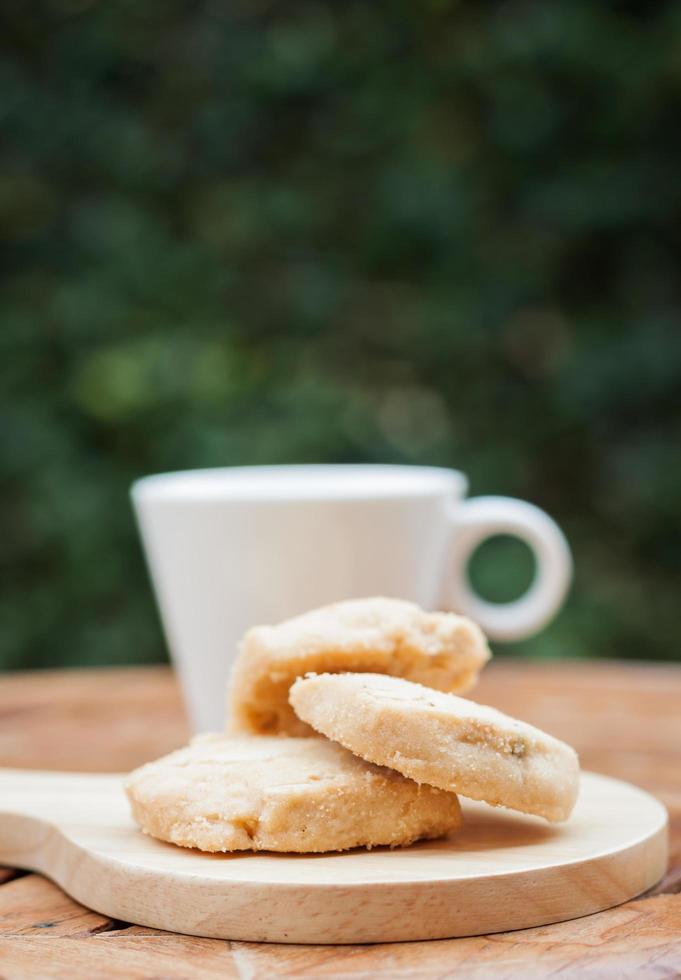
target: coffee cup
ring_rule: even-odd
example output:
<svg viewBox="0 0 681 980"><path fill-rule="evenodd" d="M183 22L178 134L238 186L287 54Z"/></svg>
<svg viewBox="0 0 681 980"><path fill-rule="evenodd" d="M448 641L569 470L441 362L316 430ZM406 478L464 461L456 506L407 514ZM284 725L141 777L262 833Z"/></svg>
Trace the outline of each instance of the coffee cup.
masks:
<svg viewBox="0 0 681 980"><path fill-rule="evenodd" d="M458 471L432 467L344 464L234 467L163 474L141 478L132 486L132 497L170 653L180 679L194 730L220 729L224 726L226 681L242 635L252 625L273 623L325 604L353 597L381 595L411 600L428 609L447 609L473 617L492 640L515 640L535 634L552 618L562 604L571 579L572 558L564 536L555 522L534 504L501 496L466 497L468 479ZM471 555L484 540L501 533L522 539L535 554L535 578L525 594L509 603L491 603L474 592L466 572Z"/></svg>

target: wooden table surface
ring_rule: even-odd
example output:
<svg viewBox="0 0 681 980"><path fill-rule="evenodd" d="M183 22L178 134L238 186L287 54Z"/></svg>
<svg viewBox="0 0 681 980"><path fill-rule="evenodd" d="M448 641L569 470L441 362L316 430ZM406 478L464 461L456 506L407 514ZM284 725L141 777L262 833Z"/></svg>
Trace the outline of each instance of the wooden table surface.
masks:
<svg viewBox="0 0 681 980"><path fill-rule="evenodd" d="M351 947L293 946L226 942L173 935L112 920L79 906L41 876L0 868L0 980L34 978L173 978L212 977L263 980L274 976L339 978L446 978L563 977L679 977L681 971L681 666L572 662L536 664L497 660L487 669L474 697L545 728L576 746L584 767L633 781L658 796L669 807L671 822L671 863L665 879L651 892L623 906L574 921L528 930L466 939ZM124 771L180 745L188 737L175 680L167 668L152 667L0 675L0 766L97 771Z"/></svg>

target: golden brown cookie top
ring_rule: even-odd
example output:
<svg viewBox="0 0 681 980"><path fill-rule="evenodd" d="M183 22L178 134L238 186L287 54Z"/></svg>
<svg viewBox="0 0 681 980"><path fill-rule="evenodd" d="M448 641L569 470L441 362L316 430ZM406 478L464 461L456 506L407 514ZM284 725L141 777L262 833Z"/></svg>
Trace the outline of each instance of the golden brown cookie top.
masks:
<svg viewBox="0 0 681 980"><path fill-rule="evenodd" d="M368 764L340 746L324 738L204 735L193 740L190 745L132 772L125 787L136 819L148 834L173 843L209 851L254 850L318 852L384 844L400 845L422 837L436 837L458 828L461 819L456 795L420 786L392 770Z"/></svg>
<svg viewBox="0 0 681 980"><path fill-rule="evenodd" d="M490 655L485 637L477 625L467 618L452 613L426 612L413 603L396 599L375 597L341 602L315 610L273 626L258 626L247 632L233 670L229 695L232 730L266 733L286 732L297 735L309 734L309 728L295 716L288 702L288 689L295 679L309 672L379 672L408 678L440 690L461 692L470 689Z"/></svg>
<svg viewBox="0 0 681 980"><path fill-rule="evenodd" d="M401 679L378 674L345 673L310 676L297 680L290 690L290 701L297 714L317 731L334 740L366 760L392 768L413 779L475 799L559 821L568 818L577 797L579 768L577 755L568 745L532 726L480 704Z"/></svg>

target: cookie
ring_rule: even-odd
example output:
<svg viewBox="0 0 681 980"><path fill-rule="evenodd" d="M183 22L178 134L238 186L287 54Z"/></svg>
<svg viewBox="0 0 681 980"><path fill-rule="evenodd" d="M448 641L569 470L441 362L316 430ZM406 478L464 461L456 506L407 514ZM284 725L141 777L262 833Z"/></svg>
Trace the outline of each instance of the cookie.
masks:
<svg viewBox="0 0 681 980"><path fill-rule="evenodd" d="M404 845L421 838L437 838L457 829L462 821L456 795L414 782L389 769L370 765L338 745L323 738L203 735L194 739L189 746L139 768L128 779L126 789L134 818L145 832L161 840L210 852L243 850L293 852L339 851L359 846Z"/></svg>
<svg viewBox="0 0 681 980"><path fill-rule="evenodd" d="M467 618L450 613L429 613L410 602L385 598L368 598L342 602L318 609L274 626L256 626L246 634L232 673L229 698L230 728L233 732L311 734L310 728L297 718L288 702L288 690L295 679L309 672L379 672L405 677L440 690L461 692L471 688L491 654L480 628Z"/></svg>
<svg viewBox="0 0 681 980"><path fill-rule="evenodd" d="M428 784L468 797L557 821L567 819L577 798L579 769L577 754L568 745L532 726L509 717L489 707L383 674L347 674L311 676L295 682L290 691L290 701L299 717L316 729L366 760L392 768L418 782Z"/></svg>

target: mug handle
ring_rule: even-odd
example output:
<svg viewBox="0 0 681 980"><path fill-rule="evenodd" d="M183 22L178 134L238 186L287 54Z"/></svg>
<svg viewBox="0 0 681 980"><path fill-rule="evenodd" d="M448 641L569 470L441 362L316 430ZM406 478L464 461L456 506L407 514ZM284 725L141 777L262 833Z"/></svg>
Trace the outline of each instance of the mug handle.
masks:
<svg viewBox="0 0 681 980"><path fill-rule="evenodd" d="M449 566L452 576L446 589L445 602L446 606L471 617L492 640L510 641L525 638L538 632L555 614L563 602L572 578L572 557L567 541L559 527L544 511L525 501L499 496L482 496L463 501L453 510ZM485 539L498 534L511 535L525 542L533 551L536 562L535 578L526 593L516 600L506 603L495 603L484 600L473 591L467 572L468 562L473 552Z"/></svg>

